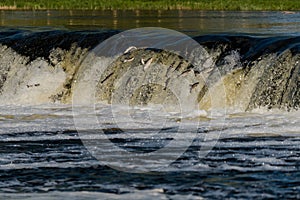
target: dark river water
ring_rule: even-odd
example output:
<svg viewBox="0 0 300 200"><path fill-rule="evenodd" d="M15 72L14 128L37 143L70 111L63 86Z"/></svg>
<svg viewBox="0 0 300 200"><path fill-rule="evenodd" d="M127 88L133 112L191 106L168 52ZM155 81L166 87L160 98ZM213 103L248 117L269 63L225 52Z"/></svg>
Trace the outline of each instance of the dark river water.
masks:
<svg viewBox="0 0 300 200"><path fill-rule="evenodd" d="M0 199L173 199L300 199L300 141L299 82L296 74L300 72L300 12L224 12L178 11L0 11ZM248 91L234 99L232 90L227 90L229 103L232 99L240 104L227 107L194 110L187 113L165 110L153 105L124 107L97 103L90 114L85 104L72 105L73 87L81 81L99 81L93 68L79 69L79 75L70 74L70 69L63 64L73 64L84 53L83 48L92 48L106 39L116 34L130 29L143 27L161 27L178 31L192 37L207 49L202 55L206 59L203 65L215 64L223 70L221 75L229 81L223 84L233 88L228 75L233 69L244 70L249 66L255 69L267 69L249 72L249 79L244 89ZM241 99L248 95L253 96L251 105L253 109L244 109L246 104ZM84 100L90 88L84 87L77 91L77 97ZM238 73L233 73L234 84L243 84ZM199 83L188 86L188 94L193 92ZM142 74L151 63L143 60ZM109 58L100 57L90 61L99 62ZM289 76L284 73L289 66L293 66ZM280 102L273 102L279 94L283 95ZM220 96L217 90L209 95L216 97ZM101 83L107 81L114 73L110 73ZM92 122L90 115L96 116L97 123ZM129 57L122 63L131 62L134 58ZM181 79L176 76L177 81L172 82L178 86ZM120 101L127 94L114 97ZM120 47L118 43L114 43L114 49ZM169 79L163 84L167 87ZM219 104L225 105L221 98ZM162 40L169 39L163 35ZM72 46L75 41L78 46Z"/></svg>
<svg viewBox="0 0 300 200"><path fill-rule="evenodd" d="M56 29L78 29L76 30L88 29L92 30L99 29L110 29L125 30L142 27L161 27L176 30L191 35L195 35L211 33L245 33L257 35L261 34L268 35L276 35L280 34L299 35L300 19L300 12L221 12L193 11L138 11L75 11L70 11L0 11L0 26L13 28L20 27L37 28L48 27L52 27Z"/></svg>

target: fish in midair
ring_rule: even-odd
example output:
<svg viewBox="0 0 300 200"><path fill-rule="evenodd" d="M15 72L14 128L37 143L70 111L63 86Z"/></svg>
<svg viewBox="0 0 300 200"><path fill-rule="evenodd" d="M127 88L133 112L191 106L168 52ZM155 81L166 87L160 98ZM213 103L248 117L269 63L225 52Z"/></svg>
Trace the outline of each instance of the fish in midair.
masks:
<svg viewBox="0 0 300 200"><path fill-rule="evenodd" d="M184 77L187 76L188 73L194 71L192 69L188 69L184 71L179 75Z"/></svg>
<svg viewBox="0 0 300 200"><path fill-rule="evenodd" d="M168 78L165 83L165 88L164 86L163 90L166 90L171 78Z"/></svg>
<svg viewBox="0 0 300 200"><path fill-rule="evenodd" d="M148 60L144 65L144 70L147 70L150 66L153 60L153 58L152 58L148 59Z"/></svg>
<svg viewBox="0 0 300 200"><path fill-rule="evenodd" d="M101 81L101 85L102 84L111 77L114 73L113 71L112 73L111 73Z"/></svg>
<svg viewBox="0 0 300 200"><path fill-rule="evenodd" d="M127 59L126 58L123 62L123 63L132 62L134 59L134 57L131 58Z"/></svg>
<svg viewBox="0 0 300 200"><path fill-rule="evenodd" d="M137 47L133 46L131 46L127 48L124 52L124 54L126 54L131 51L135 49L137 49Z"/></svg>
<svg viewBox="0 0 300 200"><path fill-rule="evenodd" d="M197 82L195 83L190 85L190 93L191 93L193 89L197 87L199 84L199 82Z"/></svg>

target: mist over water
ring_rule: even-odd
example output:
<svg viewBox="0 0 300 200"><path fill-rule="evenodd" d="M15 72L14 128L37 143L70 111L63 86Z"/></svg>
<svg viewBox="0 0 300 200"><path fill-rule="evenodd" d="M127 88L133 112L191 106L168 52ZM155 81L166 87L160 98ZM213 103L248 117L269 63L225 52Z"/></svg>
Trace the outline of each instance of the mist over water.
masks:
<svg viewBox="0 0 300 200"><path fill-rule="evenodd" d="M149 199L203 199L230 198L234 199L299 198L300 115L298 110L300 101L299 84L300 56L299 13L265 12L211 12L189 11L34 11L0 11L0 56L0 196L6 199L48 199L52 198L79 199L122 199L126 198ZM124 30L144 26L160 26L177 30L190 35L199 45L197 49L187 49L192 61L185 59L174 52L142 46L123 53L130 45L116 41L104 51L105 57L97 51L97 45L109 38L118 35ZM167 42L170 38L163 35L150 34L137 36L135 41L145 41L150 35ZM196 99L197 108L187 113L183 103L188 104L191 99ZM175 45L183 47L185 40L178 40ZM185 144L189 144L182 154L177 155ZM177 158L171 163L166 162L171 158ZM102 68L107 63L111 64Z"/></svg>

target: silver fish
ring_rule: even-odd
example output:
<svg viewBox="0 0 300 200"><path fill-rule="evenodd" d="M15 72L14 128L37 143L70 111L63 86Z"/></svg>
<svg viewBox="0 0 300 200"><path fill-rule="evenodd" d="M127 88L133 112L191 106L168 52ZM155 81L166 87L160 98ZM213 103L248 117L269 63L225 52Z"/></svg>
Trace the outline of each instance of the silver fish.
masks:
<svg viewBox="0 0 300 200"><path fill-rule="evenodd" d="M127 48L124 52L125 55L127 53L134 49L137 49L137 47L133 46L131 46Z"/></svg>
<svg viewBox="0 0 300 200"><path fill-rule="evenodd" d="M144 68L144 70L147 70L151 64L153 60L153 58L151 58L145 63Z"/></svg>
<svg viewBox="0 0 300 200"><path fill-rule="evenodd" d="M124 63L128 62L132 62L134 59L134 57L133 57L129 59L126 59L122 62Z"/></svg>

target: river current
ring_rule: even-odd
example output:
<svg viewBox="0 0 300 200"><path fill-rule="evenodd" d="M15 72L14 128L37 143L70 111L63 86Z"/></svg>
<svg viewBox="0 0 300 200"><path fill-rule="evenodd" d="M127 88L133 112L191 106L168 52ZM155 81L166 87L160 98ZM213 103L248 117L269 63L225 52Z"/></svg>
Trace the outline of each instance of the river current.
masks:
<svg viewBox="0 0 300 200"><path fill-rule="evenodd" d="M300 66L300 13L274 12L208 12L186 11L93 11L0 11L0 199L202 199L300 199L300 103L299 80ZM103 53L99 46L102 42L127 30L145 26L152 26L172 29L188 35L200 46L197 51L191 50L190 55L196 56L191 65L181 57L174 54L155 49L155 45L148 48L139 43L136 48L122 55L117 52L124 52L130 43L114 41ZM168 37L151 33L135 37L136 41L147 41L147 37L157 38L168 44ZM186 39L178 38L175 46L184 46ZM93 68L107 62L111 62L108 68ZM92 93L92 100L86 95Z"/></svg>

